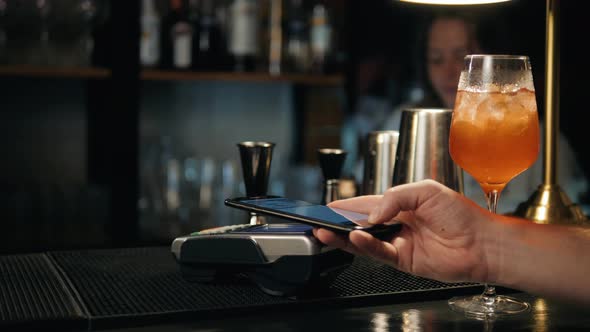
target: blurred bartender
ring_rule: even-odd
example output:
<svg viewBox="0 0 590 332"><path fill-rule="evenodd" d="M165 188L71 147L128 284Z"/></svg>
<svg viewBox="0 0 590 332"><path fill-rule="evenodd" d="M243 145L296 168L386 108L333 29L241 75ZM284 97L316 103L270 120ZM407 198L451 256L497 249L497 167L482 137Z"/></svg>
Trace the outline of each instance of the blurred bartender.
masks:
<svg viewBox="0 0 590 332"><path fill-rule="evenodd" d="M417 72L421 82L418 96L414 95L413 99L392 110L383 118L373 118L373 130L399 130L402 110L408 108L416 107L439 108L453 108L459 78L463 65L464 56L468 54L482 53L477 36L477 28L476 23L468 17L453 13L444 13L433 16L424 27L422 42ZM558 155L559 159L558 180L569 197L575 201L579 201L580 197L587 189L587 181L566 138L560 132ZM502 202L498 207L498 213L509 213L515 211L519 203L526 201L542 182L542 159L541 154L535 164L528 170L518 176L510 182L502 193ZM478 183L469 174L465 173L465 195L476 202L481 206L486 206L485 197ZM357 115L356 118L366 122L367 116ZM364 128L370 127L363 123Z"/></svg>
<svg viewBox="0 0 590 332"><path fill-rule="evenodd" d="M433 17L426 26L425 33L425 47L421 60L425 67L423 90L423 97L416 101L404 104L391 111L381 129L398 130L400 126L401 112L404 108L417 107L434 107L453 108L460 74L463 67L463 59L466 54L482 53L477 36L477 25L466 17L451 13L444 13ZM498 207L498 213L509 213L514 212L520 203L527 200L542 182L543 160L541 154L533 166L510 182L502 193L502 202ZM577 202L587 189L587 182L574 153L565 136L560 133L558 150L559 158L558 180L569 197ZM485 197L481 188L474 178L465 172L465 195L482 206L486 206Z"/></svg>

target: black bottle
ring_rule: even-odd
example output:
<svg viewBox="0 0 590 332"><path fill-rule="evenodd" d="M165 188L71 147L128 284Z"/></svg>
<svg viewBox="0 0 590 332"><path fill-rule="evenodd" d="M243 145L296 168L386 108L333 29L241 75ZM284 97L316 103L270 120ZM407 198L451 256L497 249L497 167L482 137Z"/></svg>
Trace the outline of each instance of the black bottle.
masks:
<svg viewBox="0 0 590 332"><path fill-rule="evenodd" d="M192 48L193 30L188 18L188 13L186 3L182 0L176 0L174 9L176 21L173 22L170 32L172 43L172 63L174 69L185 70L190 68L192 63L192 55L193 51Z"/></svg>
<svg viewBox="0 0 590 332"><path fill-rule="evenodd" d="M201 71L219 71L224 69L224 64L227 58L226 45L221 22L213 0L201 0L201 7L199 19L198 44L198 54L196 68ZM225 8L217 8L221 11Z"/></svg>
<svg viewBox="0 0 590 332"><path fill-rule="evenodd" d="M181 8L182 7L181 0L170 0L168 4L169 4L168 13L164 17L161 28L160 32L161 48L161 67L164 69L173 69L173 42L171 32L174 25L179 21Z"/></svg>
<svg viewBox="0 0 590 332"><path fill-rule="evenodd" d="M230 6L230 20L229 51L232 57L234 70L239 72L254 71L256 67L259 50L258 35L258 2L255 0L234 0Z"/></svg>
<svg viewBox="0 0 590 332"><path fill-rule="evenodd" d="M290 0L288 10L288 18L286 26L285 61L285 67L286 71L297 73L305 73L309 71L311 66L309 31L307 16L302 0Z"/></svg>
<svg viewBox="0 0 590 332"><path fill-rule="evenodd" d="M193 69L197 69L199 61L199 47L200 25L200 15L201 17L200 8L201 0L188 0L188 23L190 24L192 31L192 46L191 44L192 52L192 56L191 63Z"/></svg>

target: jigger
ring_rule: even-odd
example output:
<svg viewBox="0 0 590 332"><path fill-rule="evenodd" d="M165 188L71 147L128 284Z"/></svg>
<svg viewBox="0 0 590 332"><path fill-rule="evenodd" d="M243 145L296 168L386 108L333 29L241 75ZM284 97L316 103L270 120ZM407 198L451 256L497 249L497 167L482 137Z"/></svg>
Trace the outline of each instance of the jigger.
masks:
<svg viewBox="0 0 590 332"><path fill-rule="evenodd" d="M339 149L334 149L325 148L321 149L318 149L318 156L320 167L322 171L324 181L322 199L321 204L327 204L333 201L340 199L340 193L339 189L341 173L346 155L346 151Z"/></svg>
<svg viewBox="0 0 590 332"><path fill-rule="evenodd" d="M271 164L273 148L276 144L268 142L261 142L245 141L237 144L239 149L245 187L247 197L253 197L266 196ZM250 224L265 224L266 221L264 217L251 212L250 217Z"/></svg>

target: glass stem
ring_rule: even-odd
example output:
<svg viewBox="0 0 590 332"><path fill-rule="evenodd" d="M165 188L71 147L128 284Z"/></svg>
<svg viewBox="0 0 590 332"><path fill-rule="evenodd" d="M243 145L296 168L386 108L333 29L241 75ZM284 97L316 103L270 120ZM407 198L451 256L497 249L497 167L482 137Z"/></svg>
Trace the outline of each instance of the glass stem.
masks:
<svg viewBox="0 0 590 332"><path fill-rule="evenodd" d="M501 193L496 190L492 190L486 194L486 197L488 209L491 213L496 214L497 205L500 194Z"/></svg>
<svg viewBox="0 0 590 332"><path fill-rule="evenodd" d="M491 213L496 214L498 199L500 195L500 192L496 190L492 190L486 194L487 206L488 204L488 209ZM495 302L496 294L495 287L485 284L485 288L483 294L481 295L487 305L491 305Z"/></svg>

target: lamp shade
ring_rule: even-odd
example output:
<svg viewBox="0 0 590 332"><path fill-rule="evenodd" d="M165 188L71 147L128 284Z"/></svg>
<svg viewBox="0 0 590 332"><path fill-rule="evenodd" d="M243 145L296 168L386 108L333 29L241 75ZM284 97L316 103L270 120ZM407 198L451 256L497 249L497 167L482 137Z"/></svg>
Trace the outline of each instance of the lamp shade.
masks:
<svg viewBox="0 0 590 332"><path fill-rule="evenodd" d="M511 1L509 0L400 0L398 1L406 2L426 4L435 5L471 5L486 4L504 2Z"/></svg>

